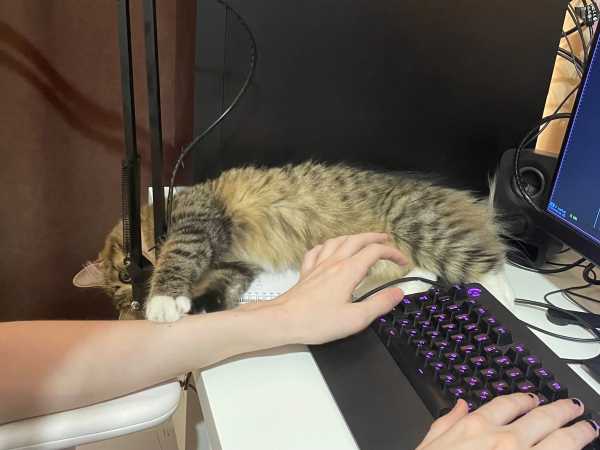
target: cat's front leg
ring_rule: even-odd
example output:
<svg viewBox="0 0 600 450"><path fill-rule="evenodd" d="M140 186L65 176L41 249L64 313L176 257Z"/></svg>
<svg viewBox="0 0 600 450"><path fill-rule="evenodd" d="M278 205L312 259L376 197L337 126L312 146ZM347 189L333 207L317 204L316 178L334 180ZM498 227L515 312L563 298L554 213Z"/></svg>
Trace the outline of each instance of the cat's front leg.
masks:
<svg viewBox="0 0 600 450"><path fill-rule="evenodd" d="M192 287L203 275L208 269L215 251L209 236L198 236L197 234L192 237L185 233L173 232L168 238L161 249L151 281L150 294L146 303L145 310L146 318L153 321L168 322L177 320L191 310L191 296Z"/></svg>

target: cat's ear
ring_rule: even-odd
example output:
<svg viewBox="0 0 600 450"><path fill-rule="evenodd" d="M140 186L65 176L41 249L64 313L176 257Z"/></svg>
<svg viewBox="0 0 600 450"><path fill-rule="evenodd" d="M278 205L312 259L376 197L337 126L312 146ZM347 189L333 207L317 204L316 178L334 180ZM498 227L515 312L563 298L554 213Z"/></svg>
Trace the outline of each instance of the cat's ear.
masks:
<svg viewBox="0 0 600 450"><path fill-rule="evenodd" d="M72 281L74 286L82 288L99 287L104 286L104 278L102 270L102 261L96 261L96 262L85 264L87 265L74 276Z"/></svg>

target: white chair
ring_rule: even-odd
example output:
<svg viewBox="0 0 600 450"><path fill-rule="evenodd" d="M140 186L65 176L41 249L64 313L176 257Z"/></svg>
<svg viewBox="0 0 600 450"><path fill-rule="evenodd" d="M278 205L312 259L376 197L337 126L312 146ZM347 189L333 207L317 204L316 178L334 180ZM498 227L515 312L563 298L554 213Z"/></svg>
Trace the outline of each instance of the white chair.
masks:
<svg viewBox="0 0 600 450"><path fill-rule="evenodd" d="M0 426L0 450L50 450L75 448L80 445L112 438L144 430L158 425L167 420L175 411L180 401L182 389L178 381L174 380L142 391L108 401L77 409L13 422Z"/></svg>

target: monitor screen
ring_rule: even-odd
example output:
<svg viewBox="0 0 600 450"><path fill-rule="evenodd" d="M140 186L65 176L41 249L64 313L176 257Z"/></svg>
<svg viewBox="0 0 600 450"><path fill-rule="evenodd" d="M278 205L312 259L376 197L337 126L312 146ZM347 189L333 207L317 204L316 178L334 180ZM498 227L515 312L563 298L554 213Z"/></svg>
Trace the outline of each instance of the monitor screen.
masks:
<svg viewBox="0 0 600 450"><path fill-rule="evenodd" d="M600 246L600 50L597 38L590 54L590 61L580 89L565 137L557 169L546 209L553 216L593 246ZM583 249L575 249L584 253Z"/></svg>

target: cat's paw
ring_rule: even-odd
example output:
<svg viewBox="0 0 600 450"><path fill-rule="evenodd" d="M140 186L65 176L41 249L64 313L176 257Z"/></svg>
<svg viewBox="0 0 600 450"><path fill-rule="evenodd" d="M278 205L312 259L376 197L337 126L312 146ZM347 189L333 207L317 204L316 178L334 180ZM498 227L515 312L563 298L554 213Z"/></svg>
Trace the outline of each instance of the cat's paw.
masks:
<svg viewBox="0 0 600 450"><path fill-rule="evenodd" d="M146 306L146 318L149 320L159 322L172 322L177 320L190 311L191 307L191 300L184 296L178 296L176 299L170 296L156 295L149 299Z"/></svg>

